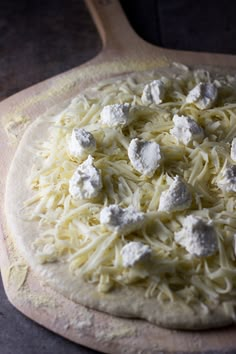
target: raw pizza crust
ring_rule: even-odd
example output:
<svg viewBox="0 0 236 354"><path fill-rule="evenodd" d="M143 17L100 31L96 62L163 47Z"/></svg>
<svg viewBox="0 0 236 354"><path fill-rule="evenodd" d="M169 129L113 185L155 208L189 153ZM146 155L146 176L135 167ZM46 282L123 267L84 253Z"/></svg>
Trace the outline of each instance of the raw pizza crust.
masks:
<svg viewBox="0 0 236 354"><path fill-rule="evenodd" d="M58 262L41 265L36 261L34 253L32 249L32 243L38 236L38 227L37 222L28 221L22 217L22 205L32 194L27 185L26 180L30 167L34 162L34 158L33 148L35 141L47 139L50 125L50 117L61 111L67 106L68 102L66 102L52 110L32 123L25 133L19 145L9 171L6 188L5 209L9 234L15 242L17 247L24 257L35 273L57 291L75 302L112 315L131 318L141 318L164 327L176 329L204 329L218 327L232 324L233 320L231 314L226 314L222 305L218 304L211 308L207 314L204 307L197 305L189 306L179 302L170 302L164 303L158 302L156 298L145 298L145 290L134 285L130 285L117 288L107 293L98 293L96 285L86 282L81 277L72 275L69 271L67 264Z"/></svg>

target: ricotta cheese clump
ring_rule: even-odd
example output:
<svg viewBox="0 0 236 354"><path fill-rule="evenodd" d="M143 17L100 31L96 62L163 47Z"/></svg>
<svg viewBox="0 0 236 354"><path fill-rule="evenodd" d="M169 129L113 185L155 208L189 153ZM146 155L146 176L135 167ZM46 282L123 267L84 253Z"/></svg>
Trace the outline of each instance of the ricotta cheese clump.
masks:
<svg viewBox="0 0 236 354"><path fill-rule="evenodd" d="M123 127L127 126L132 120L133 118L131 112L130 113L131 106L128 102L123 104L118 104L108 105L103 108L100 114L100 118L101 118L100 122L104 125L108 126L109 127L119 127L117 126Z"/></svg>
<svg viewBox="0 0 236 354"><path fill-rule="evenodd" d="M140 261L142 261L148 258L149 258L150 255L152 251L149 245L144 245L144 244L140 242L134 242L134 241L126 244L121 250L122 259L124 268L125 267L131 267L133 266Z"/></svg>
<svg viewBox="0 0 236 354"><path fill-rule="evenodd" d="M217 184L220 189L225 192L236 192L236 165L230 165L224 169L222 175L222 179L219 180Z"/></svg>
<svg viewBox="0 0 236 354"><path fill-rule="evenodd" d="M137 212L134 208L130 207L126 208L122 208L115 204L103 208L100 214L100 223L107 226L107 228L111 230L116 232L116 233L125 235L130 233L138 229L143 225L145 217L144 213L140 212Z"/></svg>
<svg viewBox="0 0 236 354"><path fill-rule="evenodd" d="M195 120L187 116L180 116L176 114L173 116L174 128L170 130L171 135L176 136L177 140L181 142L185 145L187 145L193 142L194 141L198 141L196 142L201 143L204 138L204 134L203 129L199 126Z"/></svg>
<svg viewBox="0 0 236 354"><path fill-rule="evenodd" d="M184 219L183 227L180 231L175 233L174 237L176 242L182 246L191 254L200 257L209 256L215 253L218 249L217 236L214 228L210 222L206 222L201 218L193 215L189 215Z"/></svg>
<svg viewBox="0 0 236 354"><path fill-rule="evenodd" d="M79 157L83 157L94 152L96 148L96 142L92 134L84 129L76 128L72 131L70 142L69 140L69 142L68 146L69 154L77 158Z"/></svg>
<svg viewBox="0 0 236 354"><path fill-rule="evenodd" d="M78 199L90 199L98 196L102 188L102 182L100 170L97 169L93 164L93 158L90 154L87 159L77 168L69 182L69 192L73 198Z"/></svg>
<svg viewBox="0 0 236 354"><path fill-rule="evenodd" d="M231 153L230 151L231 158L235 163L236 161L236 139L235 137L232 141L231 146Z"/></svg>
<svg viewBox="0 0 236 354"><path fill-rule="evenodd" d="M144 141L140 139L136 138L131 140L128 149L128 155L132 165L137 171L146 176L151 177L153 176L156 170L160 165L162 158L159 144L155 142L149 141Z"/></svg>
<svg viewBox="0 0 236 354"><path fill-rule="evenodd" d="M165 85L163 81L161 80L154 80L145 86L141 97L141 100L143 104L153 104L151 103L159 104L163 101L165 93Z"/></svg>
<svg viewBox="0 0 236 354"><path fill-rule="evenodd" d="M176 176L170 186L168 190L161 193L159 207L159 211L169 212L178 211L184 210L190 207L192 202L192 196L189 188L187 184L178 176Z"/></svg>
<svg viewBox="0 0 236 354"><path fill-rule="evenodd" d="M186 98L186 103L194 103L195 106L201 110L207 109L212 107L216 100L218 92L216 85L212 83L205 83L201 82L195 86L188 94Z"/></svg>

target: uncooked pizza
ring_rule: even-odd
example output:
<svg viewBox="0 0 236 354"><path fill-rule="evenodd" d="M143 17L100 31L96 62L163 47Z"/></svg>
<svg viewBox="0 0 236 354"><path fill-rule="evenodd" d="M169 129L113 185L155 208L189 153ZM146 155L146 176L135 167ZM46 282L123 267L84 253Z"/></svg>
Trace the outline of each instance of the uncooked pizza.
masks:
<svg viewBox="0 0 236 354"><path fill-rule="evenodd" d="M203 69L192 70L180 65L164 72L135 73L103 82L81 93L66 105L62 106L59 114L49 113L37 119L26 131L16 153L8 177L6 195L6 212L9 230L19 249L34 271L60 293L83 305L118 316L140 318L168 328L210 328L229 324L235 322L236 288L236 115L236 79L231 76L210 73Z"/></svg>

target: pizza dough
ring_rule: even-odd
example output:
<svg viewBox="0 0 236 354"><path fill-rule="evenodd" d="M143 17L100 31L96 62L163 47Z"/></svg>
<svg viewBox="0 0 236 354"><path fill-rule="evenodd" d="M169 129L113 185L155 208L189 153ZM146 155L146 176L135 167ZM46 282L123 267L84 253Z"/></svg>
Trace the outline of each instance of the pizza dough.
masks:
<svg viewBox="0 0 236 354"><path fill-rule="evenodd" d="M226 164L234 164L230 158L230 145L236 131L236 106L235 81L231 78L212 78L203 70L192 72L185 68L173 71L163 77L158 72L135 74L102 83L75 98L71 104L65 102L61 108L62 113L55 115L53 111L38 119L29 127L20 143L9 172L6 191L6 213L9 232L23 255L34 271L60 293L83 305L118 316L142 318L164 327L185 329L208 328L226 325L234 322L234 299L236 280L234 248L233 244L236 227L234 194L224 194L218 185ZM83 163L85 158L72 157L67 148L74 128L83 128L92 133L96 141L96 150L92 153L94 166L101 171L103 186L101 193L90 199L76 199L69 194L69 182L77 167ZM208 257L197 257L175 241L175 233L180 231L185 219L190 214L213 223L217 234L218 251ZM131 164L127 152L131 139L140 139L144 141L154 141L161 147L162 159L153 176L145 176ZM103 207L114 204L126 209L131 206L145 215L145 223L136 230L118 232L100 223L99 217ZM176 176L185 180L191 191L192 199L185 209L181 208L165 213L158 210L161 193L168 191ZM173 114L190 116L201 126L205 134L202 142L190 141L190 145L185 145L169 132L173 127ZM213 80L220 94L212 109L201 110L192 102L186 102L187 93L199 82ZM123 267L121 248L131 241L143 242L152 248L151 257L130 267ZM124 126L107 126L101 124L100 113L105 106L128 104L130 105L128 124ZM162 95L161 103L149 102L145 105L141 99L144 87L154 80L161 80L165 86L165 91Z"/></svg>

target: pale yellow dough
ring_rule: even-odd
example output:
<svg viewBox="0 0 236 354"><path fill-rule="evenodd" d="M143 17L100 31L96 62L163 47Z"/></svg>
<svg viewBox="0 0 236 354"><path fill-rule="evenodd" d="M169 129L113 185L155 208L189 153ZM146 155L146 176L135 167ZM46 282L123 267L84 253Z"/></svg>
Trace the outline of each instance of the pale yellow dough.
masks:
<svg viewBox="0 0 236 354"><path fill-rule="evenodd" d="M35 256L35 252L32 244L38 237L41 231L39 224L40 217L34 220L29 220L25 214L24 203L36 193L30 189L27 177L30 175L31 169L37 159L36 154L37 148L35 142L49 140L50 136L49 128L54 124L54 109L47 114L39 118L29 126L20 143L11 166L7 180L5 208L9 233L16 243L17 247L36 274L57 291L63 294L72 300L88 307L117 316L141 318L161 326L170 328L195 329L200 329L224 326L234 322L234 315L229 309L233 308L235 303L234 296L236 288L236 271L234 277L233 287L228 294L221 293L214 302L205 303L198 298L194 299L189 304L175 295L173 290L169 299L158 298L158 291L154 297L147 295L147 291L142 282L134 282L126 285L117 283L106 293L98 291L97 283L88 281L79 273L70 271L67 261L62 256L62 261L40 264ZM145 83L152 78L151 73L146 77L144 73ZM193 260L193 270L200 262ZM227 241L226 249L230 249L230 241ZM67 107L68 102L61 106L61 110ZM169 284L160 283L160 289ZM97 95L96 90L91 90L93 96ZM234 257L230 262L236 265ZM183 249L181 254L187 254ZM41 230L46 230L44 225ZM57 106L56 111L60 110Z"/></svg>

